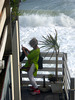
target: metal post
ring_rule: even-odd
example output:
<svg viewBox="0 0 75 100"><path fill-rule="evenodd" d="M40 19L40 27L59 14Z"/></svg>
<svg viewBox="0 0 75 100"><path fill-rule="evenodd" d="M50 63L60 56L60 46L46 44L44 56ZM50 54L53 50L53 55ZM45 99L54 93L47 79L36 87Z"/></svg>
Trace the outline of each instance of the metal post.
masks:
<svg viewBox="0 0 75 100"><path fill-rule="evenodd" d="M43 77L43 86L45 89L45 74Z"/></svg>
<svg viewBox="0 0 75 100"><path fill-rule="evenodd" d="M20 66L19 61L19 37L18 33L19 35L18 30L18 21L16 21L16 24L15 22L13 31L12 44L12 71L11 69L12 75L12 100L21 100L21 93L20 80L20 69L19 64Z"/></svg>
<svg viewBox="0 0 75 100"><path fill-rule="evenodd" d="M68 100L70 100L70 90L68 90L68 94L69 98Z"/></svg>
<svg viewBox="0 0 75 100"><path fill-rule="evenodd" d="M70 100L75 100L75 78L71 78L71 84L70 89L71 87L70 92Z"/></svg>

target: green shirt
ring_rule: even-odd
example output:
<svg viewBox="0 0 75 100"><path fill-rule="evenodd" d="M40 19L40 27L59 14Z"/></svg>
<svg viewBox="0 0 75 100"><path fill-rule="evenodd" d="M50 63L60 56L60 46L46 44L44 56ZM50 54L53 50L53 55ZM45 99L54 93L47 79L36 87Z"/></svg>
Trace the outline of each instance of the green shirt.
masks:
<svg viewBox="0 0 75 100"><path fill-rule="evenodd" d="M31 66L33 62L35 66L35 70L33 74L35 77L37 74L38 66L38 62L40 51L40 49L38 47L35 51L34 49L32 50L31 50L27 57L28 59L28 60L25 65L25 67L31 67Z"/></svg>

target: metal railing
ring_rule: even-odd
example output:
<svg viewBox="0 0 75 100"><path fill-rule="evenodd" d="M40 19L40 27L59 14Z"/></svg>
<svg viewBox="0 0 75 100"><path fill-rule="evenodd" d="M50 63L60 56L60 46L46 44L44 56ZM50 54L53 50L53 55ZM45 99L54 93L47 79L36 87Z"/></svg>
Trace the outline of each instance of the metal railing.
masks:
<svg viewBox="0 0 75 100"><path fill-rule="evenodd" d="M12 96L11 83L11 61L9 56L8 63L6 69L4 80L2 91L0 100L12 100Z"/></svg>

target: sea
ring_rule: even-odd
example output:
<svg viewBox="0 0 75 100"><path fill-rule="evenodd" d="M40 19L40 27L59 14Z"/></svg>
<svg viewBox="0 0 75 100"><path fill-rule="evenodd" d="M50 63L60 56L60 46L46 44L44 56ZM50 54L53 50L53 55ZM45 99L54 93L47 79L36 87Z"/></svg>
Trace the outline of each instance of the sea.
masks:
<svg viewBox="0 0 75 100"><path fill-rule="evenodd" d="M43 36L45 36L45 37L49 34L53 35L54 37L55 35L55 30L57 30L58 42L59 46L60 44L60 50L59 48L60 52L68 53L67 54L67 63L71 76L71 77L75 77L75 0L26 0L25 2L21 2L19 6L19 11L22 12L22 15L19 16L19 23L20 31L19 29L20 35L20 52L21 50L21 45L22 45L28 48L28 49L32 49L29 45L29 41L34 37L38 39L39 43L39 47L41 47L40 45L40 41L43 40ZM39 50L41 50L41 52L45 50L43 48Z"/></svg>

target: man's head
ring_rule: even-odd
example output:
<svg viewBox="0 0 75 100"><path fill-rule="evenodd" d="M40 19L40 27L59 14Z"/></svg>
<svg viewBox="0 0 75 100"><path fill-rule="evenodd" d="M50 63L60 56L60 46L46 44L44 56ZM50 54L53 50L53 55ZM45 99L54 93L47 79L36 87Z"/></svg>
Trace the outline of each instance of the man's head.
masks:
<svg viewBox="0 0 75 100"><path fill-rule="evenodd" d="M29 43L32 48L33 46L33 48L37 46L38 44L38 40L36 38L32 38Z"/></svg>

